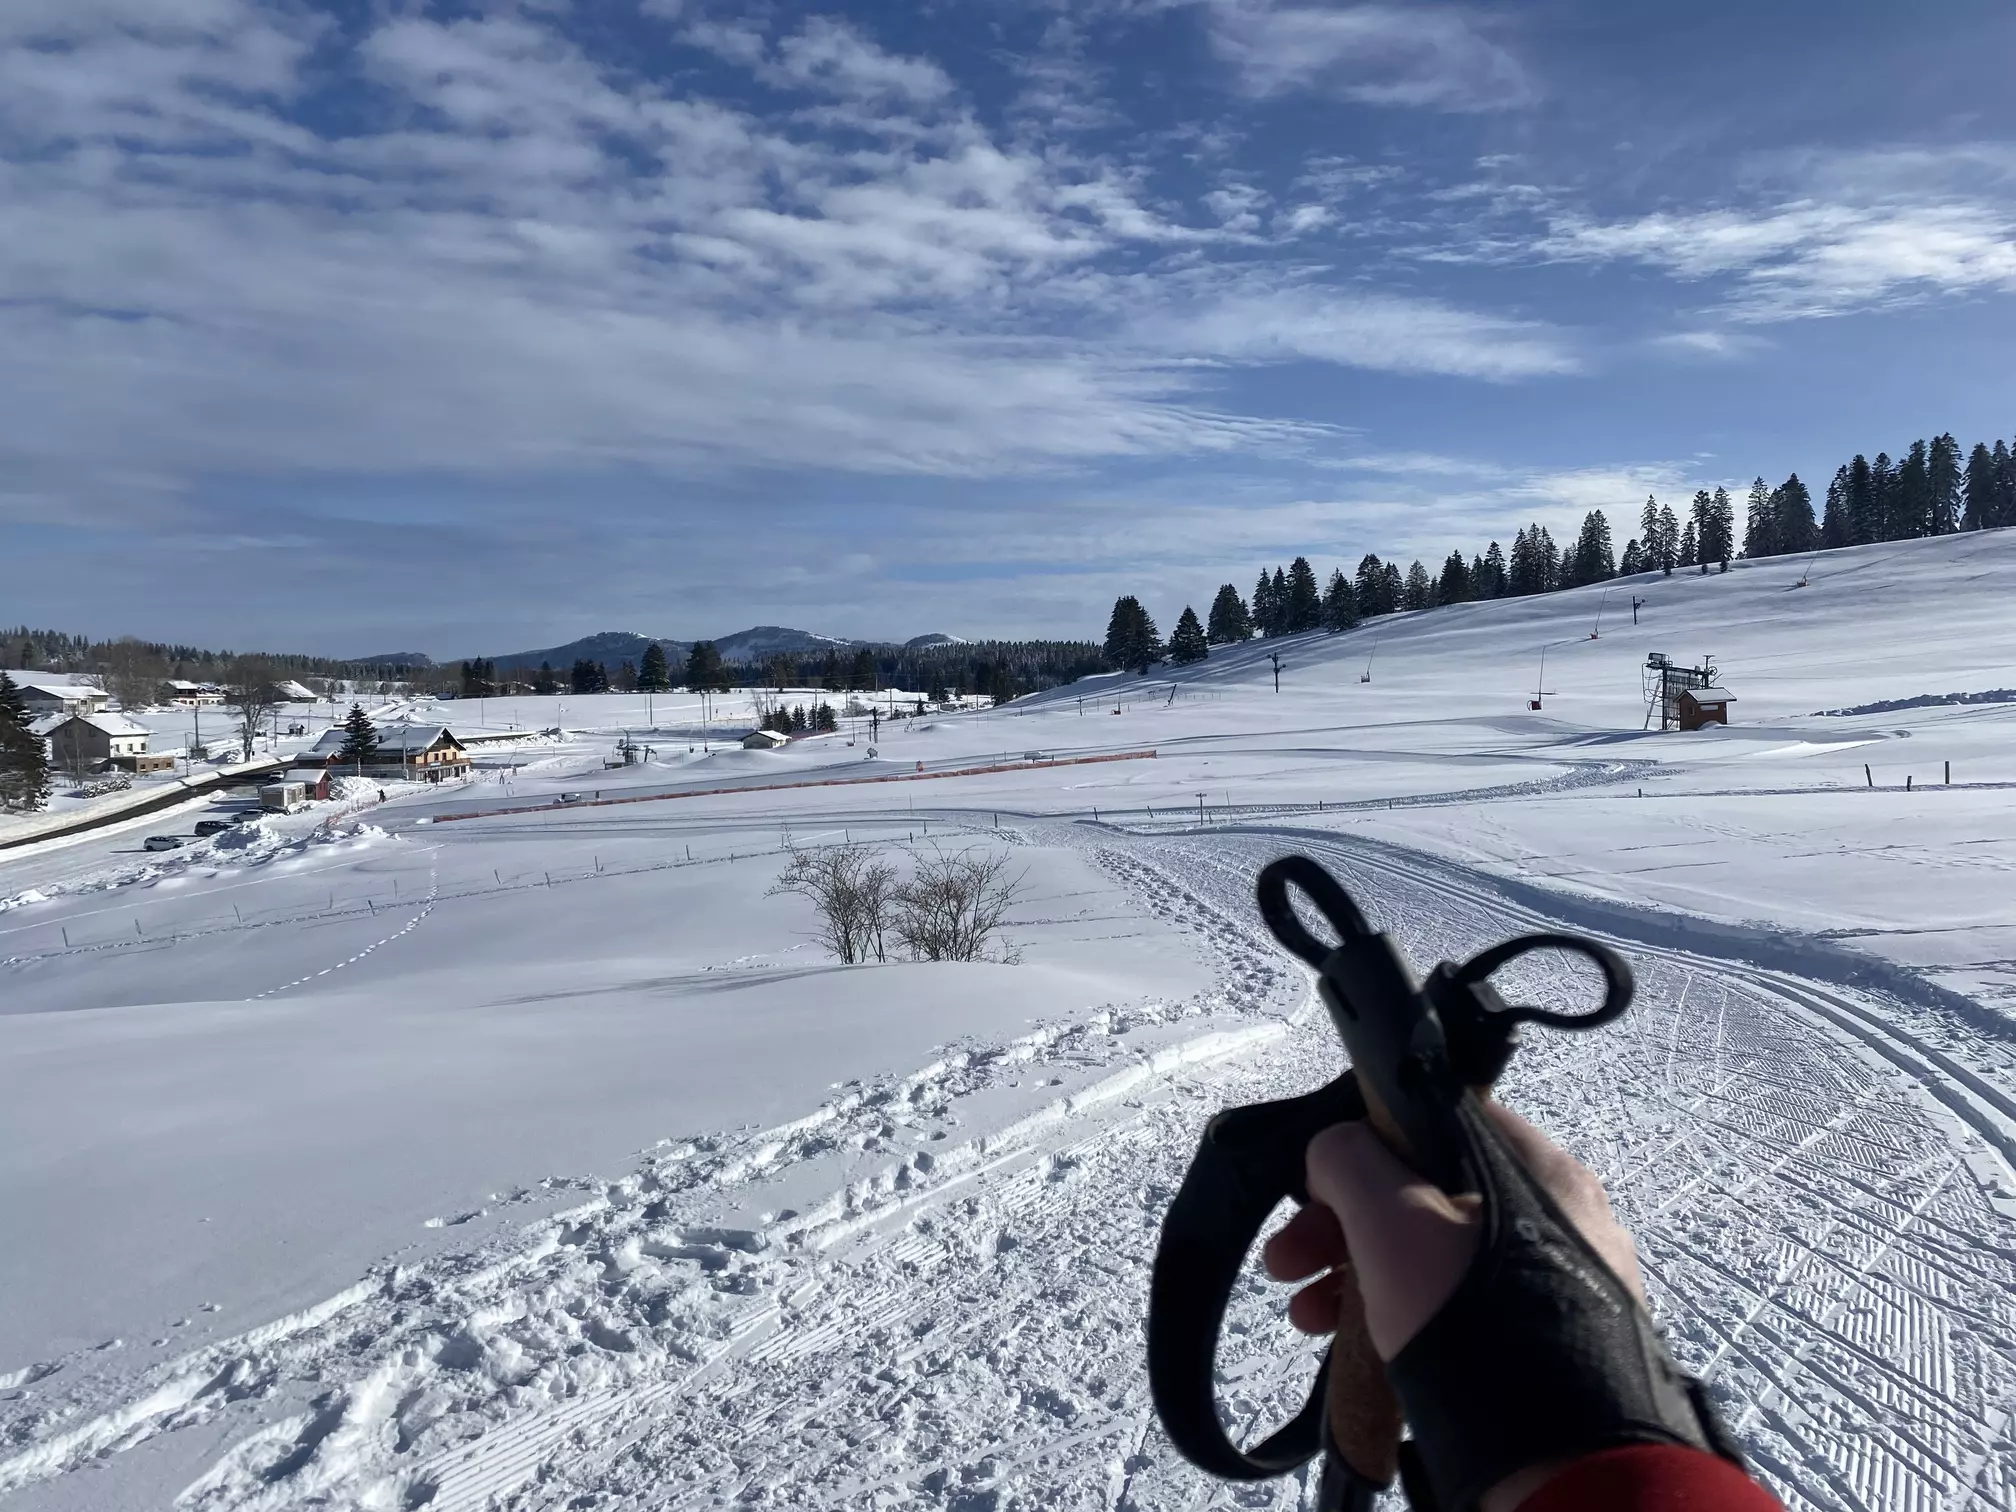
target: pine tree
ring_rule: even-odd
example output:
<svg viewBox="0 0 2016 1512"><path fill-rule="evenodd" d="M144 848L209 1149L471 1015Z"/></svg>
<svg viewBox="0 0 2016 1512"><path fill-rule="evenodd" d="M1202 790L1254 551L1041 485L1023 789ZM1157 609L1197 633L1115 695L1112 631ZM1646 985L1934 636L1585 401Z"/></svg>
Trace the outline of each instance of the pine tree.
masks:
<svg viewBox="0 0 2016 1512"><path fill-rule="evenodd" d="M837 651L829 650L824 658L818 678L818 686L829 691L839 691L842 685L842 676Z"/></svg>
<svg viewBox="0 0 2016 1512"><path fill-rule="evenodd" d="M44 807L54 784L44 739L31 730L31 717L21 693L10 677L0 670L0 808L34 811Z"/></svg>
<svg viewBox="0 0 2016 1512"><path fill-rule="evenodd" d="M1479 598L1493 599L1505 596L1508 591L1508 572L1504 553L1497 540L1491 540L1484 554L1478 589Z"/></svg>
<svg viewBox="0 0 2016 1512"><path fill-rule="evenodd" d="M1143 674L1163 655L1158 629L1136 597L1129 595L1117 599L1111 615L1104 649L1107 659L1116 666Z"/></svg>
<svg viewBox="0 0 2016 1512"><path fill-rule="evenodd" d="M637 685L640 690L653 693L666 691L670 686L670 671L665 652L658 643L653 642L645 649L638 672Z"/></svg>
<svg viewBox="0 0 2016 1512"><path fill-rule="evenodd" d="M1735 552L1734 506L1725 488L1718 486L1712 497L1706 518L1708 528L1701 545L1701 557L1704 567L1711 562L1717 565L1725 573Z"/></svg>
<svg viewBox="0 0 2016 1512"><path fill-rule="evenodd" d="M849 689L853 691L875 691L879 682L879 674L875 657L871 649L863 646L854 653L849 671Z"/></svg>
<svg viewBox="0 0 2016 1512"><path fill-rule="evenodd" d="M1999 523L1997 470L1994 457L1985 443L1976 443L1969 456L1965 473L1962 528L1972 530L1986 529Z"/></svg>
<svg viewBox="0 0 2016 1512"><path fill-rule="evenodd" d="M1392 612L1396 605L1387 598L1387 581L1385 566L1377 555L1368 553L1358 564L1355 581L1355 596L1360 615L1371 617Z"/></svg>
<svg viewBox="0 0 2016 1512"><path fill-rule="evenodd" d="M1887 453L1879 452L1870 469L1870 489L1864 539L1872 542L1897 538L1896 516L1897 512L1897 472Z"/></svg>
<svg viewBox="0 0 2016 1512"><path fill-rule="evenodd" d="M1405 578L1402 596L1403 607L1411 611L1424 610L1432 607L1432 584L1425 566L1417 559L1412 562Z"/></svg>
<svg viewBox="0 0 2016 1512"><path fill-rule="evenodd" d="M1640 543L1637 538L1632 538L1627 543L1619 562L1619 576L1629 576L1644 572L1646 568Z"/></svg>
<svg viewBox="0 0 2016 1512"><path fill-rule="evenodd" d="M1640 539L1643 544L1645 565L1648 570L1665 566L1663 547L1664 539L1660 508L1654 496L1649 495L1641 512Z"/></svg>
<svg viewBox="0 0 2016 1512"><path fill-rule="evenodd" d="M1865 458L1858 453L1848 465L1847 488L1845 499L1848 538L1845 544L1864 544L1879 538L1876 529L1877 498L1873 470Z"/></svg>
<svg viewBox="0 0 2016 1512"><path fill-rule="evenodd" d="M2016 456L2001 439L1997 439L1993 445L1991 460L1995 479L1993 515L1990 523L1997 526L2016 524Z"/></svg>
<svg viewBox="0 0 2016 1512"><path fill-rule="evenodd" d="M1680 561L1681 533L1679 522L1670 506L1662 505L1658 513L1659 539L1659 567L1666 576L1670 576Z"/></svg>
<svg viewBox="0 0 2016 1512"><path fill-rule="evenodd" d="M1935 535L1951 533L1957 529L1960 514L1962 467L1958 442L1949 432L1939 436L1932 442L1928 459L1928 532Z"/></svg>
<svg viewBox="0 0 2016 1512"><path fill-rule="evenodd" d="M1170 660L1179 665L1188 665L1205 660L1209 653L1209 646L1203 627L1191 607L1185 605L1170 639L1168 648Z"/></svg>
<svg viewBox="0 0 2016 1512"><path fill-rule="evenodd" d="M1233 584L1227 583L1219 588L1210 608L1207 629L1207 641L1211 644L1225 645L1241 643L1251 638L1253 633L1252 617Z"/></svg>
<svg viewBox="0 0 2016 1512"><path fill-rule="evenodd" d="M553 696L558 691L558 684L551 663L543 660L534 681L534 694L541 696Z"/></svg>
<svg viewBox="0 0 2016 1512"><path fill-rule="evenodd" d="M1255 631L1263 637L1271 637L1278 634L1278 615L1272 580L1264 568L1259 576L1252 599L1251 618Z"/></svg>
<svg viewBox="0 0 2016 1512"><path fill-rule="evenodd" d="M1931 525L1930 464L1928 443L1921 439L1914 442L1897 471L1888 519L1888 527L1892 538L1914 538L1933 533Z"/></svg>
<svg viewBox="0 0 2016 1512"><path fill-rule="evenodd" d="M1350 581L1345 576L1340 569L1334 569L1323 597L1323 626L1334 633L1348 630L1355 626L1359 618L1356 596Z"/></svg>
<svg viewBox="0 0 2016 1512"><path fill-rule="evenodd" d="M686 664L685 685L690 692L709 692L723 690L726 686L726 670L716 646L712 641L699 641L690 648Z"/></svg>
<svg viewBox="0 0 2016 1512"><path fill-rule="evenodd" d="M1445 560L1436 584L1435 599L1440 604L1455 604L1468 601L1472 596L1470 573L1459 550L1451 552Z"/></svg>
<svg viewBox="0 0 2016 1512"><path fill-rule="evenodd" d="M1707 551L1713 540L1713 526L1712 522L1713 498L1706 490L1697 490L1692 503L1683 541L1683 566L1698 566L1705 572L1709 559Z"/></svg>
<svg viewBox="0 0 2016 1512"><path fill-rule="evenodd" d="M375 726L360 703L354 703L342 725L345 737L339 752L339 760L345 764L360 765L374 759L379 749Z"/></svg>
<svg viewBox="0 0 2016 1512"><path fill-rule="evenodd" d="M1743 551L1745 558L1758 559L1777 555L1780 550L1777 537L1776 502L1771 489L1759 475L1753 481L1748 496Z"/></svg>
<svg viewBox="0 0 2016 1512"><path fill-rule="evenodd" d="M1773 493L1773 506L1775 538L1781 553L1805 553L1812 550L1819 536L1810 493L1796 473L1792 473Z"/></svg>
<svg viewBox="0 0 2016 1512"><path fill-rule="evenodd" d="M1617 575L1612 534L1607 518L1602 510L1596 509L1586 514L1573 550L1575 585L1606 581Z"/></svg>
<svg viewBox="0 0 2016 1512"><path fill-rule="evenodd" d="M1386 562L1383 569L1384 583L1381 600L1392 610L1399 606L1404 592L1404 579L1396 562Z"/></svg>
<svg viewBox="0 0 2016 1512"><path fill-rule="evenodd" d="M1297 556L1292 563L1286 582L1287 598L1287 633L1297 633L1317 628L1321 622L1321 596L1314 572L1306 557Z"/></svg>
<svg viewBox="0 0 2016 1512"><path fill-rule="evenodd" d="M1695 521L1691 517L1684 527L1679 552L1679 566L1693 566L1698 564L1698 535Z"/></svg>
<svg viewBox="0 0 2016 1512"><path fill-rule="evenodd" d="M1290 590L1284 570L1277 566L1272 575L1269 586L1269 598L1270 612L1265 632L1269 636L1278 636L1290 633L1292 611Z"/></svg>
<svg viewBox="0 0 2016 1512"><path fill-rule="evenodd" d="M1844 465L1838 469L1828 488L1820 528L1820 545L1828 550L1853 544L1853 530L1849 515L1849 469Z"/></svg>

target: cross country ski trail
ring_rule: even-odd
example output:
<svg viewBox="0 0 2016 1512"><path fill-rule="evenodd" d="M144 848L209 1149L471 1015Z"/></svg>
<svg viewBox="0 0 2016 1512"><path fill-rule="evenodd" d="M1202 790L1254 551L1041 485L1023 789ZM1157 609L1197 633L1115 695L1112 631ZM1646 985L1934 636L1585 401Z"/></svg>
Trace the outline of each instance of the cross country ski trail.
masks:
<svg viewBox="0 0 2016 1512"><path fill-rule="evenodd" d="M1076 840L1216 961L1218 985L1203 997L1058 1025L1010 1045L958 1047L909 1075L846 1088L795 1125L668 1142L620 1181L549 1184L516 1200L574 1203L491 1242L409 1267L388 1265L314 1311L156 1369L127 1394L0 1435L0 1495L168 1432L210 1423L230 1444L178 1501L188 1509L729 1507L1042 1508L1291 1507L1301 1499L1297 1480L1233 1488L1178 1463L1151 1418L1142 1370L1142 1312L1157 1226L1206 1118L1219 1107L1302 1091L1336 1074L1339 1052L1300 975L1265 937L1249 902L1253 872L1284 843L1268 836L1101 837ZM1595 1167L1637 1235L1657 1309L1683 1359L1708 1373L1724 1409L1789 1507L1962 1511L2016 1500L2016 1191L1991 1104L1940 1066L1947 1049L1898 1031L1890 1004L1734 963L1635 945L1640 1002L1622 1026L1591 1036L1532 1035L1503 1092ZM1297 835L1350 882L1421 967L1547 921L1456 872ZM1251 1275L1235 1299L1221 1353L1221 1400L1247 1438L1300 1404L1315 1352L1282 1322L1283 1293ZM1519 986L1557 1003L1565 987L1536 968Z"/></svg>

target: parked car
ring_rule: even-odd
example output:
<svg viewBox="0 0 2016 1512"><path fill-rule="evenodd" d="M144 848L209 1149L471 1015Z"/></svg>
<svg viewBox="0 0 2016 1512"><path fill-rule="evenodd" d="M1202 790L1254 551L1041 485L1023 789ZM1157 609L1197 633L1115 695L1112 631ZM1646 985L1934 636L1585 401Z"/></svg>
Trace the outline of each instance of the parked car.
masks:
<svg viewBox="0 0 2016 1512"><path fill-rule="evenodd" d="M208 818L196 822L193 828L196 836L207 836L222 833L235 827L236 820L221 818Z"/></svg>
<svg viewBox="0 0 2016 1512"><path fill-rule="evenodd" d="M151 852L169 851L183 847L184 842L180 837L169 835L154 835L146 838L144 842L144 850Z"/></svg>
<svg viewBox="0 0 2016 1512"><path fill-rule="evenodd" d="M564 792L558 795L556 802L563 804L577 803L584 800L585 796L582 792Z"/></svg>

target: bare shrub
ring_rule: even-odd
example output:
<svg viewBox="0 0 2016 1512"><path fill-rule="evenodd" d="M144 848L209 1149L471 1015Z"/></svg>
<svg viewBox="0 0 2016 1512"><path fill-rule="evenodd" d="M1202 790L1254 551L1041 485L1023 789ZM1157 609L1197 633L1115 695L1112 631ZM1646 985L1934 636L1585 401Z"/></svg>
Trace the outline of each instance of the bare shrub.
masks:
<svg viewBox="0 0 2016 1512"><path fill-rule="evenodd" d="M895 889L893 933L913 958L929 961L974 961L987 958L985 952L1020 895L1022 874L1009 875L1010 858L1006 852L985 852L969 849L949 853L937 847L913 853L914 870L911 879ZM1015 954L1008 952L1001 958L1012 960Z"/></svg>
<svg viewBox="0 0 2016 1512"><path fill-rule="evenodd" d="M814 849L791 849L789 862L766 895L795 894L810 900L820 921L819 940L845 964L886 960L885 936L896 891L896 868L876 859L870 847L858 843Z"/></svg>

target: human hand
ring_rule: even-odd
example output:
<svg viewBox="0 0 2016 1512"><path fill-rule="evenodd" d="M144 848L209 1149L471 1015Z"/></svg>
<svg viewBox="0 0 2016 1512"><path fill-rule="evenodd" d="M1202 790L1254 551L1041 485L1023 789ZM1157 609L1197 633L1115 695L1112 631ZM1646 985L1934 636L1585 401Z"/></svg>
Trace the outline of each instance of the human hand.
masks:
<svg viewBox="0 0 2016 1512"><path fill-rule="evenodd" d="M1269 1275L1285 1282L1317 1277L1290 1301L1290 1320L1305 1333L1326 1334L1336 1328L1339 1288L1355 1283L1362 1299L1369 1337L1382 1360L1391 1360L1451 1296L1467 1271L1477 1248L1479 1201L1473 1194L1451 1197L1399 1160L1365 1121L1336 1124L1313 1138L1306 1155L1310 1203L1268 1241L1262 1253ZM1631 1237L1617 1222L1598 1178L1531 1124L1492 1100L1483 1105L1520 1161L1642 1304L1645 1296Z"/></svg>

